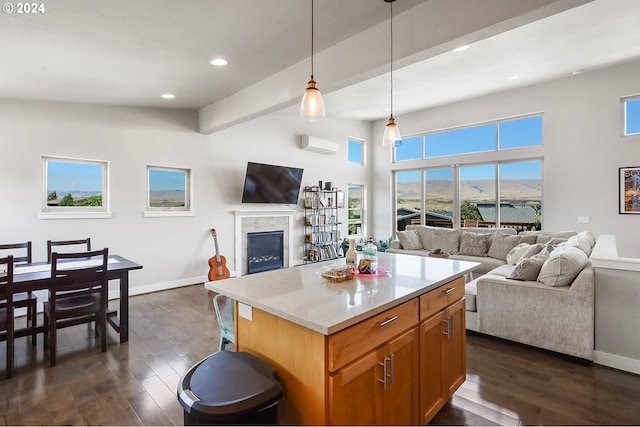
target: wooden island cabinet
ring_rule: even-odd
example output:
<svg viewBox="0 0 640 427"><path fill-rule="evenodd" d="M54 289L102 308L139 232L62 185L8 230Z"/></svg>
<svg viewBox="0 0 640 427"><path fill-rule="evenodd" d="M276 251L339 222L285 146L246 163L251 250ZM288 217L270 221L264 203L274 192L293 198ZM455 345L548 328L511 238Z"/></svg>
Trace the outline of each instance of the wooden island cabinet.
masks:
<svg viewBox="0 0 640 427"><path fill-rule="evenodd" d="M414 425L427 423L442 407L465 378L464 276L476 267L477 263L383 253L378 263L389 273L381 277L356 279L341 283L324 281L317 273L321 263L206 283L207 288L234 298L237 304L236 349L254 354L271 364L277 371L286 394L279 406L279 422L287 424L326 425Z"/></svg>

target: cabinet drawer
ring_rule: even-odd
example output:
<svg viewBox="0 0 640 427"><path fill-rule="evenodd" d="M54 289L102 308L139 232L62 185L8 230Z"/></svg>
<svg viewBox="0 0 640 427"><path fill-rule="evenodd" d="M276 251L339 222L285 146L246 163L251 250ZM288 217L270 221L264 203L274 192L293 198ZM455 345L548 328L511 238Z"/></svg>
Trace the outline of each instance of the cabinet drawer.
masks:
<svg viewBox="0 0 640 427"><path fill-rule="evenodd" d="M464 277L460 277L437 288L421 296L420 297L420 320L423 320L431 316L464 296L465 288L465 281Z"/></svg>
<svg viewBox="0 0 640 427"><path fill-rule="evenodd" d="M335 334L328 337L328 368L330 372L334 372L367 352L374 349L394 337L417 324L419 319L418 310L418 297L361 322Z"/></svg>

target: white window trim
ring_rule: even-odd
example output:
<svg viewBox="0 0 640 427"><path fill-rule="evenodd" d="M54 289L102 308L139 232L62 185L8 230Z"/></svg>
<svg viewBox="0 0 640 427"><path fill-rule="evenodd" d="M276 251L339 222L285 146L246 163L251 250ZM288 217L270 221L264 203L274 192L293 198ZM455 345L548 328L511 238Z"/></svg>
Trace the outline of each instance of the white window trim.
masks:
<svg viewBox="0 0 640 427"><path fill-rule="evenodd" d="M110 189L109 180L109 161L45 155L42 158L42 180L41 209L38 215L38 219L100 219L111 218L111 213L109 208L110 200L109 193ZM99 207L89 207L85 206L79 207L53 207L47 205L47 201L48 191L47 187L48 179L48 161L74 163L97 164L102 166L102 196L103 206Z"/></svg>
<svg viewBox="0 0 640 427"><path fill-rule="evenodd" d="M146 173L147 181L145 210L142 215L146 218L177 217L192 217L196 215L193 209L193 173L191 169L174 167L167 167L147 165ZM149 174L150 170L156 170L176 172L184 172L186 175L185 195L186 205L185 207L150 207L150 187Z"/></svg>
<svg viewBox="0 0 640 427"><path fill-rule="evenodd" d="M626 105L627 107L627 102L632 101L636 101L640 100L640 95L635 95L631 96L621 97L621 137L632 137L640 135L640 132L630 133L626 133L627 123L627 112Z"/></svg>
<svg viewBox="0 0 640 427"><path fill-rule="evenodd" d="M365 166L366 164L366 143L364 139L353 137L348 137L347 140L347 157L348 163ZM361 150L362 162L358 163L359 162L353 162L348 160L349 154L348 152L349 148L349 141L359 142L361 145Z"/></svg>

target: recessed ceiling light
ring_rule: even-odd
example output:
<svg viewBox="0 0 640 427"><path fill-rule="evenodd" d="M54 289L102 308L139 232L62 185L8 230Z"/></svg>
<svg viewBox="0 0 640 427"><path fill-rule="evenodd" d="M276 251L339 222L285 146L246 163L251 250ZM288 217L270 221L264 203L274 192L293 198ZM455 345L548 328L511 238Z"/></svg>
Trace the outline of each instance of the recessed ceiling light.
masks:
<svg viewBox="0 0 640 427"><path fill-rule="evenodd" d="M516 75L508 77L508 80L515 80L520 78L520 76Z"/></svg>
<svg viewBox="0 0 640 427"><path fill-rule="evenodd" d="M226 59L222 58L215 58L211 60L208 62L212 65L217 66L223 66L228 64L228 62Z"/></svg>
<svg viewBox="0 0 640 427"><path fill-rule="evenodd" d="M166 99L174 99L175 97L175 95L173 94L168 93L161 95L161 98Z"/></svg>
<svg viewBox="0 0 640 427"><path fill-rule="evenodd" d="M468 45L463 45L458 47L452 50L455 52L460 52L466 50L471 46L467 44Z"/></svg>
<svg viewBox="0 0 640 427"><path fill-rule="evenodd" d="M572 72L572 75L578 75L583 73L584 71L585 73L585 69L577 69Z"/></svg>

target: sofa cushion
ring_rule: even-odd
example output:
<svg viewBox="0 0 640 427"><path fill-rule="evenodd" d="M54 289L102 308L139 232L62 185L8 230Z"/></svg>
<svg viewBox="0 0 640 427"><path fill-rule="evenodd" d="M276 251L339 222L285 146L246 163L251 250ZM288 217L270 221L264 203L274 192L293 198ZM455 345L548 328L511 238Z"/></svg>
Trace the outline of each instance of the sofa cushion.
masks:
<svg viewBox="0 0 640 427"><path fill-rule="evenodd" d="M520 243L534 244L538 242L537 241L538 236L533 234L523 234L521 233L519 234L521 238L520 241Z"/></svg>
<svg viewBox="0 0 640 427"><path fill-rule="evenodd" d="M408 225L405 230L415 230L418 234L422 243L422 248L428 250L436 249L433 245L433 234L435 227L426 226L420 225Z"/></svg>
<svg viewBox="0 0 640 427"><path fill-rule="evenodd" d="M504 233L497 233L494 237L493 241L487 253L488 256L494 258L504 260L506 261L507 254L520 242L520 236L516 235L508 235Z"/></svg>
<svg viewBox="0 0 640 427"><path fill-rule="evenodd" d="M437 228L433 230L432 249L440 249L444 252L451 254L457 254L459 249L459 231L454 229Z"/></svg>
<svg viewBox="0 0 640 427"><path fill-rule="evenodd" d="M563 246L554 249L549 258L544 263L538 276L537 281L549 286L557 287L570 285L584 267L588 264L589 260L586 254L581 250L575 247L567 246Z"/></svg>
<svg viewBox="0 0 640 427"><path fill-rule="evenodd" d="M543 265L549 257L548 253L544 252L543 253L523 258L516 264L508 278L511 279L526 281L536 281Z"/></svg>
<svg viewBox="0 0 640 427"><path fill-rule="evenodd" d="M477 311L476 299L477 293L477 280L473 280L465 285L465 310L474 312Z"/></svg>
<svg viewBox="0 0 640 427"><path fill-rule="evenodd" d="M488 244L490 235L486 234L462 231L460 241L459 254L464 255L480 256L483 257L487 256Z"/></svg>
<svg viewBox="0 0 640 427"><path fill-rule="evenodd" d="M405 230L403 231L397 231L397 237L401 244L403 249L414 250L423 249L422 243L419 235L417 231L413 230Z"/></svg>

